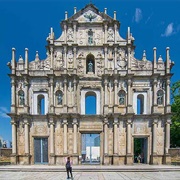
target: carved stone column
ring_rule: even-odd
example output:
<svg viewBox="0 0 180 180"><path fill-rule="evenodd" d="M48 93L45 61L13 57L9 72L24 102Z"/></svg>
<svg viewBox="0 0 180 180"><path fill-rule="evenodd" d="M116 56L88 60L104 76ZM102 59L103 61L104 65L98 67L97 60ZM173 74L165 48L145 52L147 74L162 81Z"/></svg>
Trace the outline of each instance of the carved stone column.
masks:
<svg viewBox="0 0 180 180"><path fill-rule="evenodd" d="M107 41L107 29L108 27L106 23L104 24L105 36L104 42L106 45ZM106 65L105 67L107 67Z"/></svg>
<svg viewBox="0 0 180 180"><path fill-rule="evenodd" d="M74 59L74 69L77 69L76 58L77 54L76 56L76 47L73 48L74 57L73 55Z"/></svg>
<svg viewBox="0 0 180 180"><path fill-rule="evenodd" d="M50 116L49 119L50 133L50 159L49 163L51 164L55 164L55 148L54 133L54 124L55 126L53 116Z"/></svg>
<svg viewBox="0 0 180 180"><path fill-rule="evenodd" d="M17 130L16 123L14 118L13 117L11 121L12 129L12 151L11 160L11 164L17 164Z"/></svg>
<svg viewBox="0 0 180 180"><path fill-rule="evenodd" d="M129 78L127 83L128 85L128 102L127 109L127 113L133 113L132 105L131 101L132 103L131 90L131 83L132 83L130 78Z"/></svg>
<svg viewBox="0 0 180 180"><path fill-rule="evenodd" d="M76 23L73 24L74 34L74 43L77 43L77 38L76 40L77 33L76 35L77 28ZM75 65L75 67L76 67L76 66Z"/></svg>
<svg viewBox="0 0 180 180"><path fill-rule="evenodd" d="M108 120L105 116L104 121L104 164L106 165L107 164L108 165L109 164L108 149L108 123L109 125Z"/></svg>
<svg viewBox="0 0 180 180"><path fill-rule="evenodd" d="M26 117L24 118L24 122L25 136L25 151L24 164L30 164L30 149L29 144L30 146L29 133L29 124L28 117Z"/></svg>
<svg viewBox="0 0 180 180"><path fill-rule="evenodd" d="M27 78L25 75L25 82L24 80L25 84L25 104L24 111L25 113L29 113L29 91L28 84L29 86Z"/></svg>
<svg viewBox="0 0 180 180"><path fill-rule="evenodd" d="M53 63L54 61L53 56L54 50L52 46L50 48L50 55L51 59L50 66L52 70L53 68Z"/></svg>
<svg viewBox="0 0 180 180"><path fill-rule="evenodd" d="M156 119L154 119L153 124L153 128L152 126L153 129L152 134L153 132L152 137L153 145L152 149L151 162L153 164L158 164L157 148L157 128L158 120Z"/></svg>
<svg viewBox="0 0 180 180"><path fill-rule="evenodd" d="M11 77L11 113L15 113L16 111L16 91L15 82L15 78L13 77Z"/></svg>
<svg viewBox="0 0 180 180"><path fill-rule="evenodd" d="M166 80L166 113L171 113L171 109L170 100L170 79L169 76Z"/></svg>
<svg viewBox="0 0 180 180"><path fill-rule="evenodd" d="M74 113L77 113L77 82L75 76L73 81L74 89L73 103L74 101L73 105L73 109Z"/></svg>
<svg viewBox="0 0 180 180"><path fill-rule="evenodd" d="M131 54L131 49L129 45L128 50L128 70L130 73L131 69L131 57L130 52Z"/></svg>
<svg viewBox="0 0 180 180"><path fill-rule="evenodd" d="M107 69L108 67L107 56L108 50L107 52L107 47L104 47L105 57L105 62L104 69Z"/></svg>
<svg viewBox="0 0 180 180"><path fill-rule="evenodd" d="M166 117L169 119L166 120L165 131L165 147L164 154L163 163L166 164L171 164L171 157L169 153L170 143L170 125L171 121L170 117Z"/></svg>
<svg viewBox="0 0 180 180"><path fill-rule="evenodd" d="M64 38L65 45L67 42L67 26L68 25L64 24L64 34L65 40Z"/></svg>
<svg viewBox="0 0 180 180"><path fill-rule="evenodd" d="M68 65L67 62L68 64L67 59L67 48L68 47L64 46L64 57L65 67L67 70L68 67Z"/></svg>
<svg viewBox="0 0 180 180"><path fill-rule="evenodd" d="M64 130L64 135L63 133L64 141L64 154L67 154L68 153L67 148L67 132L68 134L67 130L68 122L67 124L67 119L65 119L63 120Z"/></svg>
<svg viewBox="0 0 180 180"><path fill-rule="evenodd" d="M153 113L157 113L157 78L154 78L153 85Z"/></svg>
<svg viewBox="0 0 180 180"><path fill-rule="evenodd" d="M132 152L132 142L131 131L131 127L132 123L130 119L128 119L127 122L127 134L126 132L127 142L126 140L127 144L127 148L126 159L126 164L132 164L133 163Z"/></svg>
<svg viewBox="0 0 180 180"><path fill-rule="evenodd" d="M67 112L67 80L65 76L64 79L64 112Z"/></svg>
<svg viewBox="0 0 180 180"><path fill-rule="evenodd" d="M53 77L51 77L50 80L50 112L53 113L54 113L54 86Z"/></svg>
<svg viewBox="0 0 180 180"><path fill-rule="evenodd" d="M73 153L76 154L77 154L77 124L78 126L77 120L75 117L73 120L73 129L74 135L73 148Z"/></svg>
<svg viewBox="0 0 180 180"><path fill-rule="evenodd" d="M114 124L113 122L114 128L114 154L117 155L118 153L118 147L117 149L118 145L118 138L117 131L118 119L116 116L114 119Z"/></svg>
<svg viewBox="0 0 180 180"><path fill-rule="evenodd" d="M118 80L116 78L114 81L114 99L115 97L114 101L115 105L118 105L118 95L117 90Z"/></svg>
<svg viewBox="0 0 180 180"><path fill-rule="evenodd" d="M117 73L117 47L115 47L114 50L115 54L114 55L115 60L114 58L114 65L115 73Z"/></svg>
<svg viewBox="0 0 180 180"><path fill-rule="evenodd" d="M107 92L107 86L108 82L106 76L104 80L105 90L105 95L104 93L105 97L104 95L105 101L104 100L105 104L106 106L108 104L107 99L108 95L107 94L108 90Z"/></svg>

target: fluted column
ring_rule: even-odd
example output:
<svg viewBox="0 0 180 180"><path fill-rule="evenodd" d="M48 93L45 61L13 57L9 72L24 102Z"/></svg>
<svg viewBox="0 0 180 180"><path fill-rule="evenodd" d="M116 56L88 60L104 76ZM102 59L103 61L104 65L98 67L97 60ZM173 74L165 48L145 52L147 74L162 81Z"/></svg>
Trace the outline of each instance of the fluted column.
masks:
<svg viewBox="0 0 180 180"><path fill-rule="evenodd" d="M53 83L54 85L53 78L52 76L50 79L50 112L53 113L54 113L54 88Z"/></svg>
<svg viewBox="0 0 180 180"><path fill-rule="evenodd" d="M158 121L155 119L153 123L153 154L157 154L157 125Z"/></svg>
<svg viewBox="0 0 180 180"><path fill-rule="evenodd" d="M170 119L166 121L165 132L165 154L166 154L170 153L168 152L170 145L170 126L171 120Z"/></svg>
<svg viewBox="0 0 180 180"><path fill-rule="evenodd" d="M114 128L114 154L118 154L118 147L117 149L118 145L118 140L117 131L118 119L118 118L114 118L114 124L113 122Z"/></svg>
<svg viewBox="0 0 180 180"><path fill-rule="evenodd" d="M64 154L67 154L68 153L67 148L67 128L68 124L66 119L63 120L64 130L64 135L63 133L64 139Z"/></svg>
<svg viewBox="0 0 180 180"><path fill-rule="evenodd" d="M132 152L131 147L131 123L132 125L131 120L128 120L127 123L127 154L131 154L132 153L131 150Z"/></svg>
<svg viewBox="0 0 180 180"><path fill-rule="evenodd" d="M15 113L16 111L16 90L15 83L15 79L13 76L11 79L11 113Z"/></svg>
<svg viewBox="0 0 180 180"><path fill-rule="evenodd" d="M132 111L132 103L131 90L131 83L132 83L130 78L129 78L127 83L128 85L128 100L127 113L132 113L133 109Z"/></svg>
<svg viewBox="0 0 180 180"><path fill-rule="evenodd" d="M68 47L64 46L64 57L65 67L67 70L67 48Z"/></svg>
<svg viewBox="0 0 180 180"><path fill-rule="evenodd" d="M170 99L170 80L169 76L166 80L166 113L171 113Z"/></svg>
<svg viewBox="0 0 180 180"><path fill-rule="evenodd" d="M52 70L53 68L53 52L54 54L53 50L54 52L53 47L50 47L50 55L51 59L50 66Z"/></svg>
<svg viewBox="0 0 180 180"><path fill-rule="evenodd" d="M73 48L74 57L73 55L74 59L74 68L76 69L77 68L76 59L76 55L77 57L76 52L76 47Z"/></svg>
<svg viewBox="0 0 180 180"><path fill-rule="evenodd" d="M107 47L104 48L105 56L105 67L103 68L107 69L108 67L107 58L107 54L108 50L107 52Z"/></svg>
<svg viewBox="0 0 180 180"><path fill-rule="evenodd" d="M115 47L114 52L115 50L114 59L115 57L114 62L114 69L117 70L117 47ZM115 73L117 73L116 71Z"/></svg>
<svg viewBox="0 0 180 180"><path fill-rule="evenodd" d="M11 122L12 128L12 154L16 155L17 151L17 132L16 123L13 119Z"/></svg>
<svg viewBox="0 0 180 180"><path fill-rule="evenodd" d="M131 60L130 57L131 59L130 52L131 54L131 49L132 48L128 47L128 70L131 70Z"/></svg>
<svg viewBox="0 0 180 180"><path fill-rule="evenodd" d="M73 24L74 34L74 43L76 43L77 42L76 37L77 36L76 32L77 28L76 30L77 27L75 23Z"/></svg>
<svg viewBox="0 0 180 180"><path fill-rule="evenodd" d="M116 41L117 33L117 24L114 24L114 41L116 44L117 39Z"/></svg>
<svg viewBox="0 0 180 180"><path fill-rule="evenodd" d="M64 24L64 39L65 37L64 41L66 45L67 42L67 26L68 25Z"/></svg>
<svg viewBox="0 0 180 180"><path fill-rule="evenodd" d="M107 155L108 153L108 119L106 118L104 118L104 154Z"/></svg>
<svg viewBox="0 0 180 180"><path fill-rule="evenodd" d="M77 124L78 126L77 120L75 117L73 120L73 130L74 134L73 147L73 153L76 154L77 154Z"/></svg>
<svg viewBox="0 0 180 180"><path fill-rule="evenodd" d="M108 28L107 24L104 24L104 28L105 32L104 39L105 43L104 41L105 45L107 42L107 28ZM105 67L106 67L106 66L105 65Z"/></svg>
<svg viewBox="0 0 180 180"><path fill-rule="evenodd" d="M64 78L64 105L67 105L67 80L68 79Z"/></svg>
<svg viewBox="0 0 180 180"><path fill-rule="evenodd" d="M49 124L50 124L50 154L54 154L55 153L54 148L54 143L55 145L54 140L54 123L52 119Z"/></svg>
<svg viewBox="0 0 180 180"><path fill-rule="evenodd" d="M105 105L109 104L107 103L107 99L108 96L107 91L108 93L107 89L107 86L108 82L106 77L104 81L105 88L105 92L104 96L106 97L104 97L105 99L104 103L105 101Z"/></svg>
<svg viewBox="0 0 180 180"><path fill-rule="evenodd" d="M118 82L116 78L114 81L114 94L115 92L114 97L115 98L114 101L115 105L118 105L118 101L117 88Z"/></svg>

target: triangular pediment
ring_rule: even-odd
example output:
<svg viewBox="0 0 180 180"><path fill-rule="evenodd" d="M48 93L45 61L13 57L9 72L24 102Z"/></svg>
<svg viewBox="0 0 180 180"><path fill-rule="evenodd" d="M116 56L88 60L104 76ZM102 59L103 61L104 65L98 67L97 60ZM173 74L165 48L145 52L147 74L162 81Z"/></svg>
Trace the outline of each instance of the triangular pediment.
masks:
<svg viewBox="0 0 180 180"><path fill-rule="evenodd" d="M108 21L112 21L114 19L112 18L106 14L102 12L98 12L100 11L92 4L89 4L87 5L82 9L75 14L67 20L71 21L75 21L73 20L80 22L78 23L89 22L103 22L104 20Z"/></svg>

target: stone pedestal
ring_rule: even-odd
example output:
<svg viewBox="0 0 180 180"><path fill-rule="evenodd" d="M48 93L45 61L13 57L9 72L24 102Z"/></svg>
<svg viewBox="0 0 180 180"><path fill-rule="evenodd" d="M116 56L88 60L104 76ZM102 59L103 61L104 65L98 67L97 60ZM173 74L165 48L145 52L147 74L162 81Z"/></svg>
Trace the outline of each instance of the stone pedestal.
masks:
<svg viewBox="0 0 180 180"><path fill-rule="evenodd" d="M131 155L126 155L126 164L128 165L132 165L133 163L133 156Z"/></svg>
<svg viewBox="0 0 180 180"><path fill-rule="evenodd" d="M163 156L163 164L170 165L171 163L171 158L170 154L167 154Z"/></svg>
<svg viewBox="0 0 180 180"><path fill-rule="evenodd" d="M32 157L28 154L27 153L24 157L24 165L29 165L30 163L30 157Z"/></svg>
<svg viewBox="0 0 180 180"><path fill-rule="evenodd" d="M110 165L109 158L109 156L108 155L104 155L104 163L102 164L106 165Z"/></svg>
<svg viewBox="0 0 180 180"><path fill-rule="evenodd" d="M71 158L73 162L73 164L74 164L78 165L79 163L79 156L77 154L73 154L75 155L71 156Z"/></svg>
<svg viewBox="0 0 180 180"><path fill-rule="evenodd" d="M49 164L52 165L56 164L55 163L55 154L50 154L49 160Z"/></svg>
<svg viewBox="0 0 180 180"><path fill-rule="evenodd" d="M17 155L16 154L12 154L10 158L11 159L11 163L12 165L16 165L17 163Z"/></svg>
<svg viewBox="0 0 180 180"><path fill-rule="evenodd" d="M150 163L151 164L156 165L160 164L158 162L158 157L155 153L154 155L151 155L150 160L151 158Z"/></svg>
<svg viewBox="0 0 180 180"><path fill-rule="evenodd" d="M117 155L113 155L113 165L119 165L119 156Z"/></svg>

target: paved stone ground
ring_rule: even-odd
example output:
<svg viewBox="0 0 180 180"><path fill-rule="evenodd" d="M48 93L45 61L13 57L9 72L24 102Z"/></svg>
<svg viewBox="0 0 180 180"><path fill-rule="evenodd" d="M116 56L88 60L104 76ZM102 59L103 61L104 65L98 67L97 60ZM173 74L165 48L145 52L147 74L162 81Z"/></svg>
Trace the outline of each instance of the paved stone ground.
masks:
<svg viewBox="0 0 180 180"><path fill-rule="evenodd" d="M180 172L178 171L173 171L175 172L169 171L171 172L75 172L73 173L74 179L75 180L180 180ZM66 177L66 172L11 172L1 171L0 174L0 180L66 180L67 176Z"/></svg>

